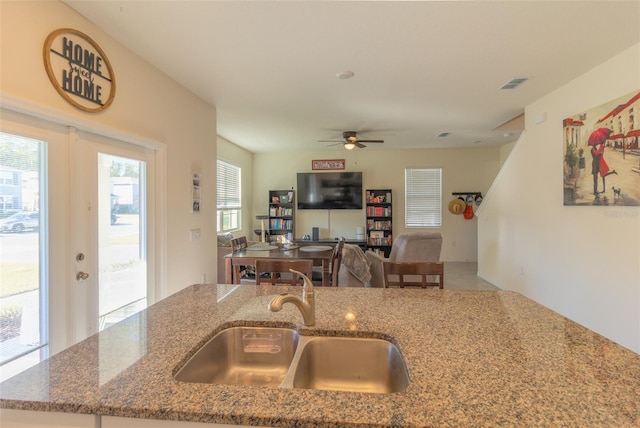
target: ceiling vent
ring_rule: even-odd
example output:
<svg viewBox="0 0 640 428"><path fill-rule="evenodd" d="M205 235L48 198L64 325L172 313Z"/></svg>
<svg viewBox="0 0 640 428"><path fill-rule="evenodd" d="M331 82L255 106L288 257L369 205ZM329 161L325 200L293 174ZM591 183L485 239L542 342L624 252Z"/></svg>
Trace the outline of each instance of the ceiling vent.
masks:
<svg viewBox="0 0 640 428"><path fill-rule="evenodd" d="M442 132L438 134L437 137L446 137L451 134L448 132Z"/></svg>
<svg viewBox="0 0 640 428"><path fill-rule="evenodd" d="M500 89L514 89L521 85L523 83L529 79L526 78L514 78L508 82L503 85Z"/></svg>

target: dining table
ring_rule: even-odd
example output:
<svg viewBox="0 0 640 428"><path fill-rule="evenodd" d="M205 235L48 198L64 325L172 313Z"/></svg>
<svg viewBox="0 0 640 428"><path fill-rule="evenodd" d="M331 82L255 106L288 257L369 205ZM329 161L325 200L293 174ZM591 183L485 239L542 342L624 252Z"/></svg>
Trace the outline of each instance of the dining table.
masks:
<svg viewBox="0 0 640 428"><path fill-rule="evenodd" d="M240 266L254 266L257 259L300 260L312 260L315 266L322 266L322 277L321 286L330 286L330 259L335 245L303 245L289 245L265 243L259 243L248 247L237 250L225 256L225 283L232 284L237 284L241 283L240 272Z"/></svg>

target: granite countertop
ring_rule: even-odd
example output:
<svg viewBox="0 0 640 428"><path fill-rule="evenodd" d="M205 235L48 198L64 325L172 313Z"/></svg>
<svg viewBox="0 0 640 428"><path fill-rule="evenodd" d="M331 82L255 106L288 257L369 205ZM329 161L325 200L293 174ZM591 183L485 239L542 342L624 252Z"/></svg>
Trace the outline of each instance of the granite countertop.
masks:
<svg viewBox="0 0 640 428"><path fill-rule="evenodd" d="M55 411L141 418L287 427L300 426L335 427L396 426L640 426L640 356L518 294L501 291L410 290L367 288L316 288L316 326L303 328L299 311L292 305L285 305L280 313L267 312L266 305L276 293L292 290L287 287L210 285L193 285L114 326L62 352L0 385L0 408ZM406 360L411 382L404 393L376 394L184 383L173 380L172 373L191 351L226 326L266 323L270 325L295 326L301 335L330 332L367 336L373 333L392 335Z"/></svg>

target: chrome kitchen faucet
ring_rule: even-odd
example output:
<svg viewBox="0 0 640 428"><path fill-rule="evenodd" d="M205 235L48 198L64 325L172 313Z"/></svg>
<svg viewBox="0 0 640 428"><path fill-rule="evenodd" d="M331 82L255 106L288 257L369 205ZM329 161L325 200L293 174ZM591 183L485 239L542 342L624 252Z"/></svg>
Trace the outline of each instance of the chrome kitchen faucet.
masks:
<svg viewBox="0 0 640 428"><path fill-rule="evenodd" d="M312 281L307 276L300 272L290 269L291 273L300 275L303 279L303 286L302 299L292 294L284 293L277 296L269 303L268 308L271 312L276 312L280 311L284 303L292 303L299 309L303 317L303 325L308 326L313 326L315 323L315 304L314 289Z"/></svg>

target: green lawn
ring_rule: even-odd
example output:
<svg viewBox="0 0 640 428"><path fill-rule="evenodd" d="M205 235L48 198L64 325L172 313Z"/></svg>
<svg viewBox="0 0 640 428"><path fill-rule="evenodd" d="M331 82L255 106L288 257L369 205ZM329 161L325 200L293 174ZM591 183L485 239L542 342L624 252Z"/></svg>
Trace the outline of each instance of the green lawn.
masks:
<svg viewBox="0 0 640 428"><path fill-rule="evenodd" d="M39 266L37 262L29 263L9 263L3 262L0 271L0 298L17 294L28 291L39 289ZM115 236L111 237L109 241L110 245L120 245L125 246L138 245L139 241L138 233L128 234L129 235ZM138 220L138 214L126 214L118 216L120 224L135 224ZM122 265L128 266L130 263L126 262L111 266L110 269L115 270L122 269Z"/></svg>
<svg viewBox="0 0 640 428"><path fill-rule="evenodd" d="M39 284L38 263L2 263L2 268L0 271L0 298L16 294L27 291L35 290L39 288Z"/></svg>

